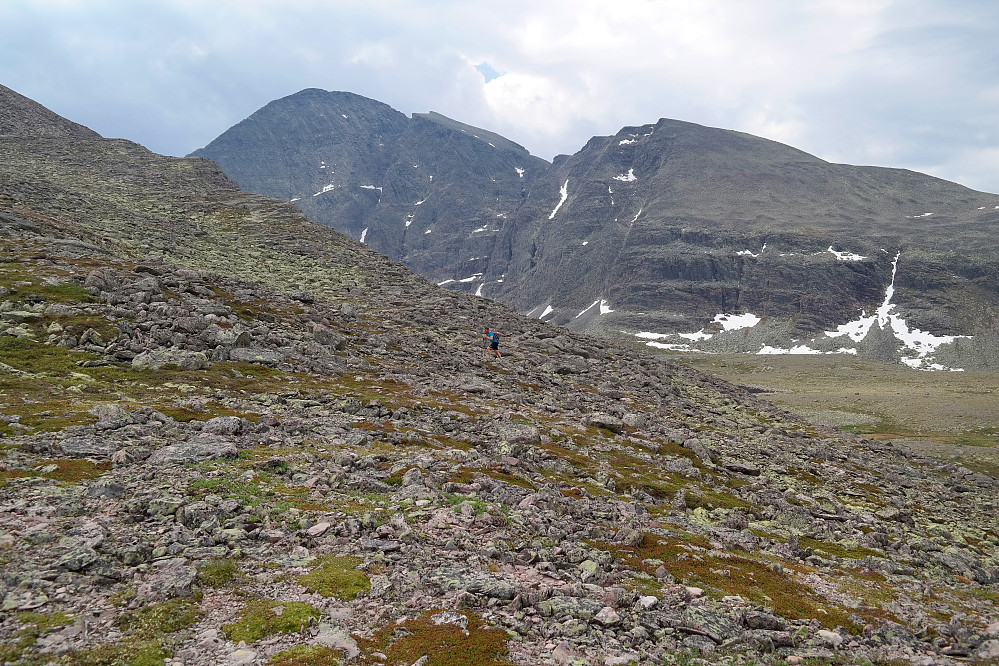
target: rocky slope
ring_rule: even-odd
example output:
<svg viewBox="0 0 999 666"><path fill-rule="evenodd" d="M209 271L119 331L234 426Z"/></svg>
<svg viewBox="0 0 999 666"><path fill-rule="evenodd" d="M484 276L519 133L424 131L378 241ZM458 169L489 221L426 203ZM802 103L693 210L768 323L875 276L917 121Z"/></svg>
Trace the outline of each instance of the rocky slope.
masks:
<svg viewBox="0 0 999 666"><path fill-rule="evenodd" d="M993 238L999 219L999 197L906 170L832 164L785 145L745 134L667 119L590 140L582 150L548 165L498 137L430 114L409 119L383 104L348 94L308 90L271 103L194 154L213 158L244 188L294 201L313 219L348 233L438 283L505 302L532 316L572 328L612 335L645 332L674 347L757 352L766 347L781 350L806 345L815 353L840 350L922 367L993 368L999 343L995 327L999 296ZM864 345L863 335L831 341L822 333L872 315L892 285L897 326L884 317ZM707 339L728 329L718 316L752 314L753 332ZM953 344L953 335L978 339L978 346Z"/></svg>
<svg viewBox="0 0 999 666"><path fill-rule="evenodd" d="M913 454L901 447L810 426L739 389L638 349L588 338L529 319L492 302L440 289L337 232L310 222L289 204L241 192L207 160L163 158L129 142L67 137L56 129L0 135L5 160L0 167L0 562L0 659L12 663L251 664L505 664L822 663L951 663L999 658L997 479ZM502 331L502 360L486 359L479 336L483 323Z"/></svg>

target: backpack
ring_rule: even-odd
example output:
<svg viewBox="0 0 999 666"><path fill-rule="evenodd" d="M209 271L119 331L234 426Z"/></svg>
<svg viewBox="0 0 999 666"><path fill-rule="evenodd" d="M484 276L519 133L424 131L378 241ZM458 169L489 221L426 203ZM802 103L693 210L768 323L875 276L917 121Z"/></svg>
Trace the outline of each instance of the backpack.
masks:
<svg viewBox="0 0 999 666"><path fill-rule="evenodd" d="M497 332L493 331L492 334L492 338L494 342L498 343L500 340L500 336Z"/></svg>

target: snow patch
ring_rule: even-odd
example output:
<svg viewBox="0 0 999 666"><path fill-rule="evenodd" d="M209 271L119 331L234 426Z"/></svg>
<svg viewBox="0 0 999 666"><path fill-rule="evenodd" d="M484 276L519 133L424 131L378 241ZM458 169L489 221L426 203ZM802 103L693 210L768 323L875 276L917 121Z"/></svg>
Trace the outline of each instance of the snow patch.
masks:
<svg viewBox="0 0 999 666"><path fill-rule="evenodd" d="M519 177L519 178L523 178L525 171L526 170L520 167L515 167L515 170Z"/></svg>
<svg viewBox="0 0 999 666"><path fill-rule="evenodd" d="M630 168L627 174L623 174L613 177L614 180L625 182L632 182L637 180L637 178L634 174L634 168Z"/></svg>
<svg viewBox="0 0 999 666"><path fill-rule="evenodd" d="M361 236L360 237L359 242L364 243L369 229L366 227L362 232Z"/></svg>
<svg viewBox="0 0 999 666"><path fill-rule="evenodd" d="M751 313L735 314L724 313L716 315L713 320L713 323L720 323L724 331L739 330L753 327L761 321L761 318Z"/></svg>
<svg viewBox="0 0 999 666"><path fill-rule="evenodd" d="M866 259L867 257L852 253L846 252L838 252L833 249L833 245L828 247L827 252L831 253L835 256L837 260L844 261L860 261Z"/></svg>
<svg viewBox="0 0 999 666"><path fill-rule="evenodd" d="M480 283L474 295L478 297L482 297L482 289L484 285L484 283L481 284Z"/></svg>
<svg viewBox="0 0 999 666"><path fill-rule="evenodd" d="M427 229L424 233L424 235L430 234L432 231L432 229Z"/></svg>
<svg viewBox="0 0 999 666"><path fill-rule="evenodd" d="M437 283L438 286L442 286L456 281L453 279L447 279L445 280Z"/></svg>
<svg viewBox="0 0 999 666"><path fill-rule="evenodd" d="M301 197L295 197L291 199L290 202L294 203L295 202L301 200Z"/></svg>
<svg viewBox="0 0 999 666"><path fill-rule="evenodd" d="M331 191L334 190L335 186L332 182L322 188L320 191L311 196L315 197Z"/></svg>
<svg viewBox="0 0 999 666"><path fill-rule="evenodd" d="M615 311L609 307L609 303L604 299L597 299L589 306L577 314L575 318L579 318L595 307L599 306L599 313L601 316Z"/></svg>
<svg viewBox="0 0 999 666"><path fill-rule="evenodd" d="M619 145L628 145L637 143L637 139L624 139L620 141L619 140Z"/></svg>
<svg viewBox="0 0 999 666"><path fill-rule="evenodd" d="M407 228L412 224L413 220L415 214L408 214L405 220L405 227Z"/></svg>
<svg viewBox="0 0 999 666"><path fill-rule="evenodd" d="M419 201L414 204L414 206L418 206L424 203L427 199L426 198L424 199Z"/></svg>
<svg viewBox="0 0 999 666"><path fill-rule="evenodd" d="M567 198L568 178L560 189L561 199L560 200L551 213L548 219L552 220Z"/></svg>
<svg viewBox="0 0 999 666"><path fill-rule="evenodd" d="M785 349L773 347L767 345L763 345L757 355L815 355L822 354L822 352L810 348L806 345L798 345L789 349Z"/></svg>
<svg viewBox="0 0 999 666"><path fill-rule="evenodd" d="M713 335L702 330L692 333L679 333L678 336L692 341L698 341L711 339Z"/></svg>
<svg viewBox="0 0 999 666"><path fill-rule="evenodd" d="M366 185L360 185L359 187L363 189L378 190L376 191L382 192L383 190L384 189L380 186Z"/></svg>
<svg viewBox="0 0 999 666"><path fill-rule="evenodd" d="M584 246L588 245L589 241L583 241L582 244Z"/></svg>
<svg viewBox="0 0 999 666"><path fill-rule="evenodd" d="M461 283L466 283L473 282L479 279L483 276L483 273L479 272L481 273L476 273L466 278L457 281Z"/></svg>
<svg viewBox="0 0 999 666"><path fill-rule="evenodd" d="M542 319L551 314L555 310L551 307L553 306L548 305L538 318Z"/></svg>

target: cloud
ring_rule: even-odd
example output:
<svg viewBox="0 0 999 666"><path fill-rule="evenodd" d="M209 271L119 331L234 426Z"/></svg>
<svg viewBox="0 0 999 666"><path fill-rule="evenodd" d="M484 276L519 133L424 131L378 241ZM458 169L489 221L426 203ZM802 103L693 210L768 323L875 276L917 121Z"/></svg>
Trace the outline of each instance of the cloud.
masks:
<svg viewBox="0 0 999 666"><path fill-rule="evenodd" d="M352 91L387 103L406 113L432 110L504 134L545 158L576 151L592 136L669 117L758 134L835 161L917 168L985 190L999 191L999 46L990 31L999 23L999 5L989 0L846 0L733 2L729 0L622 0L560 0L483 3L472 0L383 0L373 4L334 0L244 0L132 2L128 0L8 0L0 5L0 82L105 135L128 137L162 153L183 154L203 145L269 101L309 87Z"/></svg>

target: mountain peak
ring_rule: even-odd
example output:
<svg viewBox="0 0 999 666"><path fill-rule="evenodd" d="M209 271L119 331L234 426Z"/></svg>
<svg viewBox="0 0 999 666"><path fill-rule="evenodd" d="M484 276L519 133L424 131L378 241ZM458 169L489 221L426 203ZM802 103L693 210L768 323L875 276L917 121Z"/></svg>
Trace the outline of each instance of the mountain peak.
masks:
<svg viewBox="0 0 999 666"><path fill-rule="evenodd" d="M28 138L61 138L94 139L100 138L99 134L82 125L69 121L40 104L0 84L0 136L10 135Z"/></svg>

